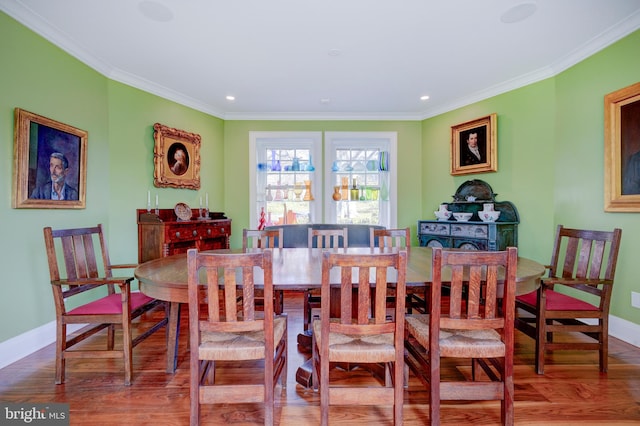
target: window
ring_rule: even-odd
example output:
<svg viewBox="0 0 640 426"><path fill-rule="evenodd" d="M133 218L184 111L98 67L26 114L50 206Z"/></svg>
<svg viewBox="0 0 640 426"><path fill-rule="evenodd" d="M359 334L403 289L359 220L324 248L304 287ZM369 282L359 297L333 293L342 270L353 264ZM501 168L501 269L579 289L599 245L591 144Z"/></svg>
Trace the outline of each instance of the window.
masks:
<svg viewBox="0 0 640 426"><path fill-rule="evenodd" d="M306 223L331 223L344 224L353 223L381 225L388 227L396 227L396 146L397 134L393 132L325 132L324 160L322 156L322 132L250 132L250 206L250 228L259 228L261 212L265 213L264 226L283 224Z"/></svg>
<svg viewBox="0 0 640 426"><path fill-rule="evenodd" d="M256 207L250 213L251 228L258 228L262 209L265 213L265 226L282 224L311 223L321 222L322 206L322 192L320 186L321 179L315 176L322 176L321 163L315 164L320 160L321 148L321 132L250 132L250 164L252 164L250 178L253 183L250 192L251 205Z"/></svg>
<svg viewBox="0 0 640 426"><path fill-rule="evenodd" d="M396 190L396 146L397 134L393 132L326 132L325 139L325 218L328 223L349 224L351 223L381 225L392 228L396 226L396 207L397 203Z"/></svg>

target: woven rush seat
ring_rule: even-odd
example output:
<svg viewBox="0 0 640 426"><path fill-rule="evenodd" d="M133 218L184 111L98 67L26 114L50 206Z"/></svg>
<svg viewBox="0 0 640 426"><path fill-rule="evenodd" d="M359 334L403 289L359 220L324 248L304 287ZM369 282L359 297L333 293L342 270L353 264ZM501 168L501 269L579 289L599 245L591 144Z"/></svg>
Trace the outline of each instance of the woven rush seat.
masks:
<svg viewBox="0 0 640 426"><path fill-rule="evenodd" d="M469 353L473 352L474 357L488 358L504 356L505 350L505 346L501 338L500 334L493 329L466 330L441 329L439 341L441 356L465 356L465 349L469 348ZM405 318L405 325L409 331L416 339L419 343L425 347L429 347L429 315L407 315Z"/></svg>
<svg viewBox="0 0 640 426"><path fill-rule="evenodd" d="M265 350L265 340L264 329L242 332L201 332L201 343L199 347L199 356L203 359L232 360L243 360L260 359L264 358ZM274 317L274 340L276 347L283 337L286 329L286 317Z"/></svg>
<svg viewBox="0 0 640 426"><path fill-rule="evenodd" d="M349 362L357 355L364 363L390 362L394 360L395 355L394 338L393 333L389 333L366 335L354 335L332 332L329 336L329 362ZM322 342L321 333L321 321L316 319L313 323L313 329L319 346ZM332 320L331 322L337 323L339 321Z"/></svg>

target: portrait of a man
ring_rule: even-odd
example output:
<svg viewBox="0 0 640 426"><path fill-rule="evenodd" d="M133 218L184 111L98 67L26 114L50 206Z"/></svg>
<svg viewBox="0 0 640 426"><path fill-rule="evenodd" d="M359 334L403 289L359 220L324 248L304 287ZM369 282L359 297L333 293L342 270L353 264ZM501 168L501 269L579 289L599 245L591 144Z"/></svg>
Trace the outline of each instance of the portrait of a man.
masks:
<svg viewBox="0 0 640 426"><path fill-rule="evenodd" d="M621 163L622 195L635 195L640 194L640 100L624 105L620 108L621 120Z"/></svg>
<svg viewBox="0 0 640 426"><path fill-rule="evenodd" d="M460 165L463 166L482 164L487 162L486 155L486 127L484 126L461 132L460 145Z"/></svg>
<svg viewBox="0 0 640 426"><path fill-rule="evenodd" d="M69 162L65 155L59 152L53 152L49 158L49 175L51 179L36 187L29 198L36 199L65 200L78 200L78 192L76 188L68 184L65 177L70 173Z"/></svg>
<svg viewBox="0 0 640 426"><path fill-rule="evenodd" d="M79 180L79 162L78 158L80 146L80 137L43 125L32 123L31 136L37 144L37 156L36 167L30 169L30 199L61 201L75 201L79 200L78 184Z"/></svg>
<svg viewBox="0 0 640 426"><path fill-rule="evenodd" d="M14 185L12 208L80 209L86 208L86 171L88 132L72 126L19 108L15 108L15 162Z"/></svg>

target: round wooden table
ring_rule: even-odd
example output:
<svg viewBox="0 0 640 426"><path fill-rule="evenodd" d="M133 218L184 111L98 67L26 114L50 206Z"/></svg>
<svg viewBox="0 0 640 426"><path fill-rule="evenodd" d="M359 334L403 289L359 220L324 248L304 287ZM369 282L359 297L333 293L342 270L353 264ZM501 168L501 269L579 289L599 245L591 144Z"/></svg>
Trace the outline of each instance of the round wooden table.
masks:
<svg viewBox="0 0 640 426"><path fill-rule="evenodd" d="M149 261L136 267L134 274L139 281L140 289L144 294L157 299L170 302L167 350L167 372L174 372L177 366L177 347L179 331L180 305L188 302L187 281L187 267L186 254L179 254ZM275 290L304 291L321 286L321 257L322 249L294 248L273 249L273 281ZM431 266L432 250L428 247L409 247L406 280L407 287L424 286L431 282ZM517 273L517 294L525 294L536 289L540 278L545 270L543 265L530 259L519 257ZM379 253L381 249L359 248L337 249L347 253ZM261 284L261 277L256 273L256 285ZM238 250L218 250L215 252L242 252ZM340 283L337 276L336 283Z"/></svg>

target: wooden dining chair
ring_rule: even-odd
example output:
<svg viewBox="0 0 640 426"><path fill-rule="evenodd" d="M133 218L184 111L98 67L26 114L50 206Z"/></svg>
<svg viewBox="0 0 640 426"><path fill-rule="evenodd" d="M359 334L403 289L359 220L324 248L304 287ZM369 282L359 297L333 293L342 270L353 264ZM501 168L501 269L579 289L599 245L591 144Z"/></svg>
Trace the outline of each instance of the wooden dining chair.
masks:
<svg viewBox="0 0 640 426"><path fill-rule="evenodd" d="M411 237L410 228L392 229L383 229L370 227L370 248L401 248L410 249L411 245ZM409 287L406 292L406 299L405 306L408 313L412 313L414 309L418 312L422 313L426 313L428 297L427 299L427 287ZM392 307L395 303L395 289L389 289L389 293L387 299L388 306Z"/></svg>
<svg viewBox="0 0 640 426"><path fill-rule="evenodd" d="M243 237L242 244L243 252L247 252L247 250L272 249L276 248L283 249L283 228L257 230L245 229L243 231ZM282 314L284 307L284 295L282 291L278 290L274 290L274 310L276 314ZM264 306L262 290L256 288L254 298L256 305L259 309Z"/></svg>
<svg viewBox="0 0 640 426"><path fill-rule="evenodd" d="M321 425L329 425L329 405L393 405L394 425L403 425L404 357L404 312L407 251L401 250L393 253L375 254L349 254L326 251L322 254L321 318L313 321L312 366L312 385L320 391L321 409ZM380 365L384 366L384 384L379 386L350 385L347 381L335 386L330 385L330 368L333 363ZM387 318L385 297L389 281L394 281L398 298L394 319ZM331 312L331 275L337 271L340 275L334 281L339 282L340 306L339 312ZM389 274L394 271L393 279Z"/></svg>
<svg viewBox="0 0 640 426"><path fill-rule="evenodd" d="M310 227L308 230L308 248L330 248L335 249L348 247L348 228L322 229L315 229ZM309 330L314 310L320 310L320 291L317 289L310 289L305 292L303 303L304 322L303 325L305 331Z"/></svg>
<svg viewBox="0 0 640 426"><path fill-rule="evenodd" d="M250 253L233 253L198 252L195 248L187 251L189 308L190 352L190 426L200 425L201 404L264 403L264 425L274 425L274 392L279 378L282 388L286 388L287 374L287 314L275 315L273 303L272 250ZM216 368L221 368L217 361L234 361L234 368L247 363L254 368L256 361L262 361L264 375L260 384L238 383L231 381L217 381ZM263 271L264 309L262 316L257 313L253 302L256 276L255 267ZM236 291L242 291L244 303L238 306ZM207 309L199 309L204 304ZM200 281L201 273L205 278Z"/></svg>
<svg viewBox="0 0 640 426"><path fill-rule="evenodd" d="M509 246L506 251L468 251L433 249L429 315L407 315L405 321L406 365L430 391L429 402L430 424L439 425L441 400L501 400L501 424L512 425L514 421L514 393L513 370L514 332L514 308L517 260L517 249ZM458 358L465 361L472 359L471 380L444 380L446 376L441 370L441 358ZM450 283L450 294L446 306L441 306L442 282ZM490 380L480 380L479 369L483 370Z"/></svg>
<svg viewBox="0 0 640 426"><path fill-rule="evenodd" d="M599 367L601 372L608 372L608 331L609 309L622 231L617 228L612 231L602 231L571 229L558 224L549 270L548 277L541 280L540 287L536 291L516 297L516 328L535 339L535 369L538 374L544 374L545 352L556 350L597 350L599 354ZM589 337L589 340L554 340L554 333L580 333Z"/></svg>
<svg viewBox="0 0 640 426"><path fill-rule="evenodd" d="M55 384L61 384L65 382L66 359L120 358L124 361L125 385L130 385L132 378L132 356L134 347L153 333L167 324L167 311L162 319L154 323L143 332L134 338L132 330L131 321L159 305L164 306L164 302L153 299L139 292L131 292L130 286L135 277L129 276L113 276L113 269L134 269L136 264L111 264L102 226L99 224L94 227L54 230L50 227L44 227L44 238L56 312L56 341ZM107 327L106 350L95 350L91 348L80 349L75 345ZM70 338L66 335L68 324L90 324L89 328L83 328L80 333ZM116 349L114 345L116 326L122 329L122 346ZM91 300L89 292L99 288L104 289L104 296Z"/></svg>

